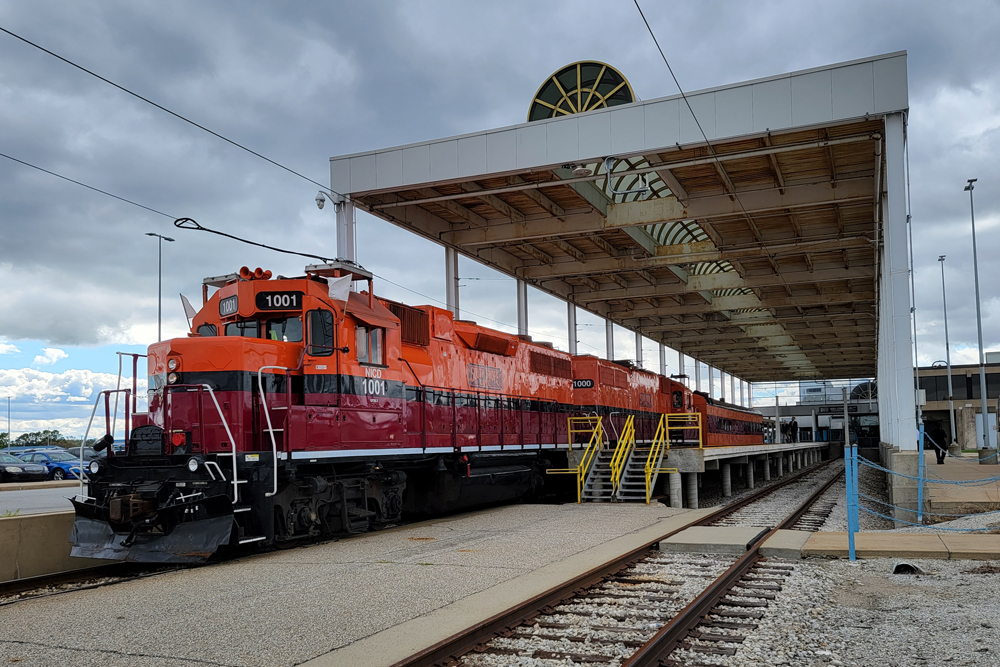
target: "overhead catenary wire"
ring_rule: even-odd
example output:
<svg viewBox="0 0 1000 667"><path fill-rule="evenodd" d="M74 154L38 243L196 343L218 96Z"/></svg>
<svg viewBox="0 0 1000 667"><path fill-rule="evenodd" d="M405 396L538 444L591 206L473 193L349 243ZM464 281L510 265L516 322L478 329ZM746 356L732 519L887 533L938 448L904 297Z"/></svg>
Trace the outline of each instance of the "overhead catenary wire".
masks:
<svg viewBox="0 0 1000 667"><path fill-rule="evenodd" d="M178 113L131 90L40 45L7 29L0 26L0 31L9 35L37 49L118 89L179 119L267 162L322 188L332 195L345 196L333 190L328 184L321 183L262 154Z"/></svg>
<svg viewBox="0 0 1000 667"><path fill-rule="evenodd" d="M3 153L0 153L0 157L2 157L61 179L113 198L132 205L174 220L176 216L171 215L120 196L52 171Z"/></svg>

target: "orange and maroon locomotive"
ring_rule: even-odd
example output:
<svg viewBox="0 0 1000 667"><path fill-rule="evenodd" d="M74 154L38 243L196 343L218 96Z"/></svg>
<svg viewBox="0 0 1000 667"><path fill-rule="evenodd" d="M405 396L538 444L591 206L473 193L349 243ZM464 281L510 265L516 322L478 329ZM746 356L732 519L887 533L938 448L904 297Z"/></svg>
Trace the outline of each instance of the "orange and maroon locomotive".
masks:
<svg viewBox="0 0 1000 667"><path fill-rule="evenodd" d="M528 496L542 489L546 469L566 464L567 416L594 414L620 426L629 415L636 418L638 440L651 438L661 413L736 408L711 405L678 382L627 365L559 352L550 345L454 319L449 311L430 306L413 307L374 296L371 274L350 263L307 266L304 277L273 277L259 269L205 280L202 309L194 316L189 336L153 344L148 349L149 411L134 415L124 450L90 465L87 496L74 499L73 555L145 562L199 562L222 548L248 544L288 545L309 537L357 533L398 522L403 515L435 514ZM760 414L743 411L745 421L760 423ZM366 292L350 289L357 281L367 282Z"/></svg>

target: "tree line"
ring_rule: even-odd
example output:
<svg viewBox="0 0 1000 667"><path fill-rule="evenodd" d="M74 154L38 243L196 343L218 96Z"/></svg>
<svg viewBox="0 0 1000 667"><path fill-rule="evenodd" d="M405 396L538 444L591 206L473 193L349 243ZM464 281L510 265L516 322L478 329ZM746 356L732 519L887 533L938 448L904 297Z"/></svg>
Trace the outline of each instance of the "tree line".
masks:
<svg viewBox="0 0 1000 667"><path fill-rule="evenodd" d="M66 448L80 446L81 438L66 437L56 429L24 433L11 440L9 434L5 432L0 433L0 450L9 447L25 447L56 446ZM94 438L88 439L88 444L93 444Z"/></svg>

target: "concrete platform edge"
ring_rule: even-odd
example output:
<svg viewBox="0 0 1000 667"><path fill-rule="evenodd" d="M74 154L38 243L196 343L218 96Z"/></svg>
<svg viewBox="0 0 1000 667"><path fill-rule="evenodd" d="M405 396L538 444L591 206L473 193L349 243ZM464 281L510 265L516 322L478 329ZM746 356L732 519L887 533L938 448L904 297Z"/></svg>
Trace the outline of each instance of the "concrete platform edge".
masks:
<svg viewBox="0 0 1000 667"><path fill-rule="evenodd" d="M573 578L646 543L652 542L672 531L682 528L719 509L709 508L689 511L662 519L653 525L607 542L446 605L396 626L391 627L319 656L302 664L306 667L332 667L342 665L361 667L386 667L447 638L475 623L485 620L529 598L547 591L560 582Z"/></svg>
<svg viewBox="0 0 1000 667"><path fill-rule="evenodd" d="M1000 535L993 534L915 533L872 533L855 533L856 558L920 558L962 560L1000 560ZM848 558L847 533L811 533L800 551L802 558Z"/></svg>

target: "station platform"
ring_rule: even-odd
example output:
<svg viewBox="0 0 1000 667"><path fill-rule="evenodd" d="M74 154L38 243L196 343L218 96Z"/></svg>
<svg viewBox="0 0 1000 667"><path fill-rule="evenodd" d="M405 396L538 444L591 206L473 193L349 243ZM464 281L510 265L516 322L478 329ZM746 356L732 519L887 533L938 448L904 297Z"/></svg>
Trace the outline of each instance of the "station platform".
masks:
<svg viewBox="0 0 1000 667"><path fill-rule="evenodd" d="M746 445L726 447L673 447L668 450L663 463L664 467L675 467L682 473L700 473L709 470L719 470L722 463L745 464L751 458L762 460L768 457L799 455L804 452L819 452L827 450L831 443L827 442L797 442L795 443L777 443L758 445Z"/></svg>
<svg viewBox="0 0 1000 667"><path fill-rule="evenodd" d="M423 522L340 540L167 573L90 590L83 590L0 606L0 663L31 667L54 664L153 667L217 664L256 667L308 664L313 667L339 665L388 665L465 627L470 621L486 618L571 576L589 570L626 550L643 545L712 511L682 511L655 504L514 505Z"/></svg>
<svg viewBox="0 0 1000 667"><path fill-rule="evenodd" d="M1000 480L985 483L961 485L926 483L925 488L925 497L929 499L929 511L946 514L968 514L996 510L1000 510ZM944 464L937 465L935 453L925 450L925 477L929 480L967 481L1000 477L1000 465L979 465L977 454L964 454L959 457L947 457Z"/></svg>

